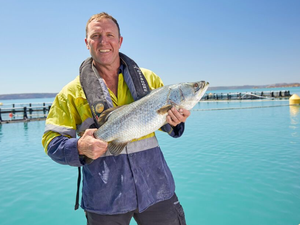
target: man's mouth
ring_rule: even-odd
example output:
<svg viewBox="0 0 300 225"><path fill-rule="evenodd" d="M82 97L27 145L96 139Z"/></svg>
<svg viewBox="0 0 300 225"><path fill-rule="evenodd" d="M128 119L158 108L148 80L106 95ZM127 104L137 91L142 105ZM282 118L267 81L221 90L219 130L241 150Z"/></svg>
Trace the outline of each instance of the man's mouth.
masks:
<svg viewBox="0 0 300 225"><path fill-rule="evenodd" d="M105 53L110 52L110 50L100 50L101 53Z"/></svg>

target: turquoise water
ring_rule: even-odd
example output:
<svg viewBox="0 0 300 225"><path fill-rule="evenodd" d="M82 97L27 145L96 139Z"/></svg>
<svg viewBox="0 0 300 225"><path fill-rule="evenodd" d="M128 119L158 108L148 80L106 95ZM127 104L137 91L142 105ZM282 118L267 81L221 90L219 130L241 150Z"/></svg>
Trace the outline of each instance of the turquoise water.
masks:
<svg viewBox="0 0 300 225"><path fill-rule="evenodd" d="M186 131L180 139L174 139L161 132L157 132L158 139L175 178L177 194L185 210L188 225L231 225L235 224L252 225L283 225L300 223L300 106L288 106L288 101L236 101L232 102L201 102L195 108L186 124ZM72 167L59 165L46 156L41 145L41 138L44 128L44 120L34 122L6 124L0 125L0 181L0 223L4 225L29 225L41 224L46 225L86 224L83 210L73 211L76 189L77 169ZM131 225L137 224L133 221Z"/></svg>
<svg viewBox="0 0 300 225"><path fill-rule="evenodd" d="M300 121L299 106L291 108L287 106L267 107L266 102L256 102L256 107L260 106L264 108L226 110L196 111L192 112L191 118L187 123L186 132L182 138L171 142L160 134L161 144L166 153L167 159L174 172L177 183L177 191L185 208L188 224L206 224L210 225L225 224L241 224L245 225L262 224L266 225L283 224L300 224ZM205 103L202 109L213 108L221 104L220 109L225 109L226 103ZM232 103L226 105L231 107Z"/></svg>

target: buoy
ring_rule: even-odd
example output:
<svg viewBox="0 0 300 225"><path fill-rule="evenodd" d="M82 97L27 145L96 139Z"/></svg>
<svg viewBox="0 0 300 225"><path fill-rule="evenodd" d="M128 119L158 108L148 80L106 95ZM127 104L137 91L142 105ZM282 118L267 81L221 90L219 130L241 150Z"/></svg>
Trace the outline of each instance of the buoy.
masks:
<svg viewBox="0 0 300 225"><path fill-rule="evenodd" d="M0 102L0 106L4 105L2 104L4 103Z"/></svg>
<svg viewBox="0 0 300 225"><path fill-rule="evenodd" d="M289 99L289 103L292 104L300 104L300 98L297 94L293 94Z"/></svg>

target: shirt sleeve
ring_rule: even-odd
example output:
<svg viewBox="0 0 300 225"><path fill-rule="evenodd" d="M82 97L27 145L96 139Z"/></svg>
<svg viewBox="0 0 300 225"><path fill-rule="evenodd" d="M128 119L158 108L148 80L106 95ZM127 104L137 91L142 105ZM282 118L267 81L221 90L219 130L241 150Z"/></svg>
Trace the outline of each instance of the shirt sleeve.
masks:
<svg viewBox="0 0 300 225"><path fill-rule="evenodd" d="M185 125L185 123L181 122L183 123L178 124L177 126L173 127L169 124L167 124L162 127L161 128L162 131L166 132L172 137L176 138L181 137L184 131Z"/></svg>
<svg viewBox="0 0 300 225"><path fill-rule="evenodd" d="M48 145L48 155L51 159L60 164L74 166L79 167L85 164L84 158L80 156L78 152L77 145L78 139L76 138L70 138L62 136L58 136L51 140L51 141Z"/></svg>
<svg viewBox="0 0 300 225"><path fill-rule="evenodd" d="M76 130L82 123L82 114L86 113L86 108L84 102L82 102L82 98L77 98L74 89L75 91L74 85L70 84L63 88L61 92L57 95L52 105L47 118L46 121L45 131L42 138L42 143L44 147L46 154L53 160L58 163L66 165L74 166L78 167L83 165L84 161L79 154L77 147L78 139L76 134Z"/></svg>

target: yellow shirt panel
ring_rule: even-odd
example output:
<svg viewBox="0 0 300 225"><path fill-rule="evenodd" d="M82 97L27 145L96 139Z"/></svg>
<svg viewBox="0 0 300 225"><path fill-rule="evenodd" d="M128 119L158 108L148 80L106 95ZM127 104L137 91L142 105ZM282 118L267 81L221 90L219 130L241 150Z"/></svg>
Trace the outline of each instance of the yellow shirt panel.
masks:
<svg viewBox="0 0 300 225"><path fill-rule="evenodd" d="M134 100L127 85L125 81L122 73L120 73L118 77L118 88L117 93L118 97L116 97L114 93L108 88L108 90L110 94L113 104L116 108L116 106L121 106L127 104L132 103Z"/></svg>

